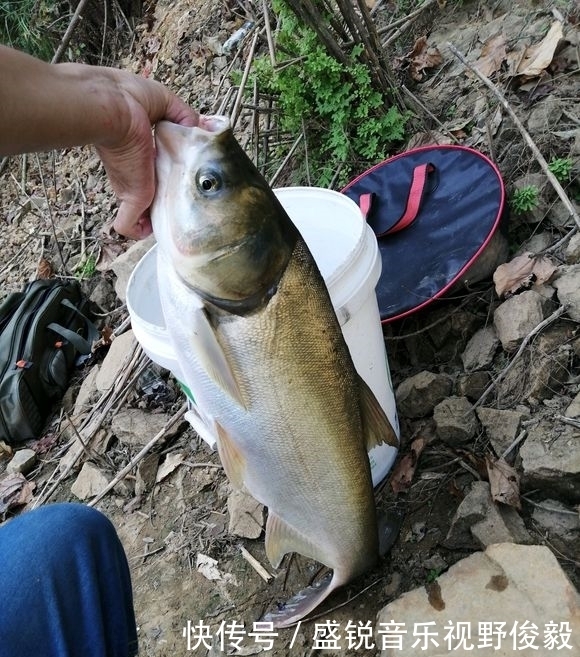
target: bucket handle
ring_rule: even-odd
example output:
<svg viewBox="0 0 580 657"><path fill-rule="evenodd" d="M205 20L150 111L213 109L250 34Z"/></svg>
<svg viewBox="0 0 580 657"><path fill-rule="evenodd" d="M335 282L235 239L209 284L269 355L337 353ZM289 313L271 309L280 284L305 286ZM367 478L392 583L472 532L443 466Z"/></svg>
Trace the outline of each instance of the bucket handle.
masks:
<svg viewBox="0 0 580 657"><path fill-rule="evenodd" d="M405 210L396 222L387 230L381 233L377 233L377 237L383 237L400 231L408 227L417 217L420 211L425 194L429 174L435 172L436 168L432 163L425 163L414 167L411 184L409 188ZM366 222L367 221L373 205L376 196L375 193L364 193L359 198L359 206Z"/></svg>

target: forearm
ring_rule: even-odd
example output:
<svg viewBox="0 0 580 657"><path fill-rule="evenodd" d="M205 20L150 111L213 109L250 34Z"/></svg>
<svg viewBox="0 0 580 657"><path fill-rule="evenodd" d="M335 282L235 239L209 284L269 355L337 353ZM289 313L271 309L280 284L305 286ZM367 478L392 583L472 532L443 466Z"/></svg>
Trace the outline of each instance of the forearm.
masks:
<svg viewBox="0 0 580 657"><path fill-rule="evenodd" d="M116 73L113 69L92 67L90 74L87 66L78 64L63 64L51 65L17 51L0 46L0 155L5 155L87 144L106 145L113 144L126 133L128 124L126 101L115 79Z"/></svg>

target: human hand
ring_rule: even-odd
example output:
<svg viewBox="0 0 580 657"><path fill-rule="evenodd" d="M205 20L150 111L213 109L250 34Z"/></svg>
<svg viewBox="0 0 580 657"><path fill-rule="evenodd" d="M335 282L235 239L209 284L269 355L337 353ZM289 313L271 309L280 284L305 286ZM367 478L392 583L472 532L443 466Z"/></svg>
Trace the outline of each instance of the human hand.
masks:
<svg viewBox="0 0 580 657"><path fill-rule="evenodd" d="M130 238L141 239L152 233L149 211L155 192L154 145L151 128L160 120L167 120L189 127L200 124L200 116L161 84L117 69L107 69L121 93L120 116L111 116L110 121L122 123L111 130L111 138L105 143L97 144L96 148L105 168L112 187L120 202L118 212L113 225L117 232Z"/></svg>

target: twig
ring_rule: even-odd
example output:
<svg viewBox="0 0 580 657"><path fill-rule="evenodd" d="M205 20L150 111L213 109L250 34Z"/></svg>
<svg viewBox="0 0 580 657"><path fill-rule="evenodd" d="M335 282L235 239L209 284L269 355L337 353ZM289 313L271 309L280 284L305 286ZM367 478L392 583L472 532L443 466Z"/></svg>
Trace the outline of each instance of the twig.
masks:
<svg viewBox="0 0 580 657"><path fill-rule="evenodd" d="M576 427L576 428L580 428L580 419L572 418L564 416L559 415L554 418L565 424Z"/></svg>
<svg viewBox="0 0 580 657"><path fill-rule="evenodd" d="M63 37L51 61L52 64L57 63L61 58L69 43L75 28L80 19L83 11L89 0L80 0L80 1L71 19Z"/></svg>
<svg viewBox="0 0 580 657"><path fill-rule="evenodd" d="M517 361L533 337L540 332L559 317L566 312L568 306L562 305L553 313L549 317L538 324L524 339L518 350L513 358L510 362L490 384L485 390L478 400L474 404L472 408L476 408L481 405L490 392L502 381Z"/></svg>
<svg viewBox="0 0 580 657"><path fill-rule="evenodd" d="M58 238L54 218L52 212L48 193L44 179L42 168L38 154L35 155L42 187L43 188L47 205L49 219L53 236L63 269L63 274L67 271L63 253Z"/></svg>
<svg viewBox="0 0 580 657"><path fill-rule="evenodd" d="M524 428L520 433L501 455L499 459L505 459L508 454L520 443L527 437L527 432Z"/></svg>
<svg viewBox="0 0 580 657"><path fill-rule="evenodd" d="M266 33L270 59L272 67L274 68L276 64L274 43L272 35L270 23L269 18L268 5L267 0L262 0L262 8L263 16L265 24L265 29Z"/></svg>
<svg viewBox="0 0 580 657"><path fill-rule="evenodd" d="M456 144L460 143L458 139L451 133L437 117L420 101L406 86L402 85L402 91L415 103L440 127Z"/></svg>
<svg viewBox="0 0 580 657"><path fill-rule="evenodd" d="M253 39L248 55L245 68L232 111L230 117L231 126L234 127L238 119L245 87L250 71L254 54L259 36L259 32L256 32Z"/></svg>
<svg viewBox="0 0 580 657"><path fill-rule="evenodd" d="M542 154L500 90L484 75L468 62L464 55L457 50L453 44L447 43L448 46L453 54L485 84L492 92L507 112L537 160L546 176L558 195L569 214L574 220L578 228L580 228L580 218L568 196L563 188L553 173L549 170L549 166Z"/></svg>
<svg viewBox="0 0 580 657"><path fill-rule="evenodd" d="M438 0L427 0L427 2L409 14L397 19L386 26L377 30L377 33L380 35L384 34L393 29L416 17L422 12L429 7L435 4Z"/></svg>
<svg viewBox="0 0 580 657"><path fill-rule="evenodd" d="M290 160L296 149L304 137L304 133L300 133L294 142L290 150L278 169L269 181L269 185L273 186L288 162Z"/></svg>
<svg viewBox="0 0 580 657"><path fill-rule="evenodd" d="M164 426L114 478L99 494L88 503L88 506L94 506L118 483L128 475L131 471L166 434L170 429L182 419L187 409L187 403L184 403L180 408L170 419Z"/></svg>
<svg viewBox="0 0 580 657"><path fill-rule="evenodd" d="M265 582L269 582L273 577L262 565L258 560L249 553L247 549L240 545L239 548L241 553L244 558L254 569L258 574Z"/></svg>

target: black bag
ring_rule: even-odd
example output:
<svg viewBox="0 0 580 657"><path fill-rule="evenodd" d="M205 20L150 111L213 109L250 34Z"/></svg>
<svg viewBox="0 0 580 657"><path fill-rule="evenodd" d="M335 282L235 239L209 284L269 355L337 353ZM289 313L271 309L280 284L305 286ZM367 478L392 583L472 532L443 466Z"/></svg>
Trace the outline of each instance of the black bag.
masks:
<svg viewBox="0 0 580 657"><path fill-rule="evenodd" d="M490 275L507 257L507 241L499 229L505 227L505 193L502 178L496 166L482 153L468 147L444 145L416 148L393 157L376 165L349 183L342 192L357 203L377 237L382 261L382 271L376 291L382 323L387 323L404 317L426 306L462 282L473 283Z"/></svg>
<svg viewBox="0 0 580 657"><path fill-rule="evenodd" d="M37 280L27 285L23 291L10 295L0 307L0 439L8 443L39 437L53 403L63 395L67 388L72 370L79 355L89 355L96 330L94 326L83 313L85 306L79 284L75 281L69 282L52 280Z"/></svg>

